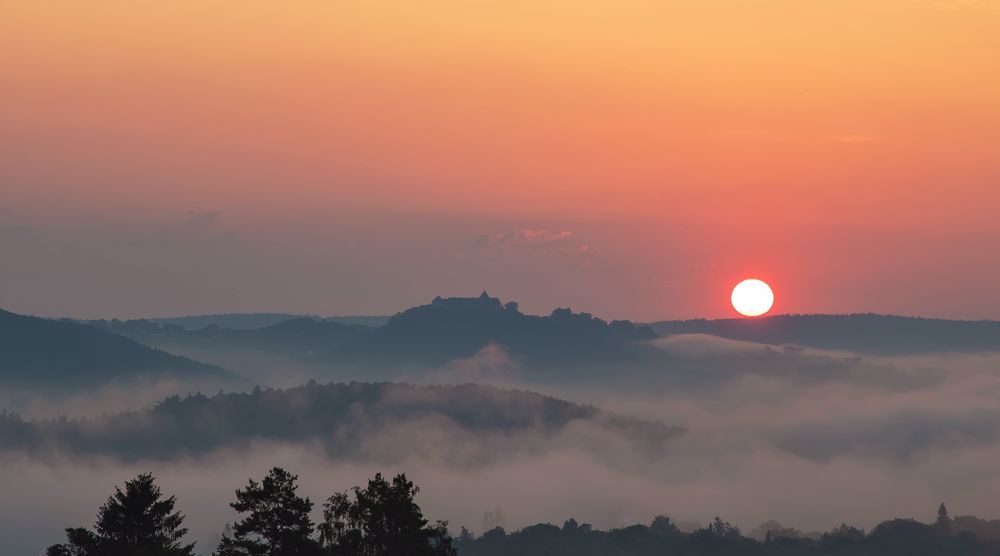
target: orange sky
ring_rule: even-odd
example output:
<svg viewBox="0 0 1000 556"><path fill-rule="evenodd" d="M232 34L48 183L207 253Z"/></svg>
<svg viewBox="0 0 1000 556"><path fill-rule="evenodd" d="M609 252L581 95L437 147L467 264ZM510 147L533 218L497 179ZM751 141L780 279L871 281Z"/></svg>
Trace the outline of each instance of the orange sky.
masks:
<svg viewBox="0 0 1000 556"><path fill-rule="evenodd" d="M877 311L970 318L1000 318L1000 258L993 253L1000 235L1000 0L774 0L478 2L160 1L50 2L7 0L0 7L0 254L17 268L0 269L0 306L45 314L123 314L267 310L382 314L443 294L473 294L483 286L536 312L567 305L603 315L639 319L729 315L728 287L749 274L775 285L778 312Z"/></svg>

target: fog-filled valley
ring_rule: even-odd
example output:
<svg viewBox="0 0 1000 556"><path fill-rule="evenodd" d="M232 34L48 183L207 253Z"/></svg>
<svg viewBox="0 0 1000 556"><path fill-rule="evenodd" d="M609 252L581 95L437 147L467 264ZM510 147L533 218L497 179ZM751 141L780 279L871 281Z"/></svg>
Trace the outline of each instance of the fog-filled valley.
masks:
<svg viewBox="0 0 1000 556"><path fill-rule="evenodd" d="M1000 0L676 0L414 1L0 0L0 556L1000 556L1000 121Z"/></svg>
<svg viewBox="0 0 1000 556"><path fill-rule="evenodd" d="M90 525L94 510L115 485L148 470L177 499L199 553L210 554L235 515L227 505L234 489L278 464L301 476L302 491L316 500L361 483L376 472L405 474L422 488L417 499L428 518L446 520L454 536L464 525L475 537L500 524L509 532L539 523L561 524L571 518L599 529L621 528L667 514L686 531L709 525L716 515L750 533L769 520L814 537L844 522L867 530L894 516L931 522L941 501L956 515L999 516L1000 487L991 475L1000 465L1000 353L986 349L830 351L770 334L767 345L696 332L662 335L641 324L611 322L563 309L543 317L522 314L515 305L486 297L444 299L406 311L378 326L294 316L255 328L231 328L210 322L200 329L150 321L73 322L5 316L6 336L32 339L6 343L2 362L4 415L0 419L0 461L9 472L0 477L0 517L9 554L35 554L60 539L63 527ZM20 373L21 362L42 353L70 358L81 338L106 343L101 360L78 355L63 369L53 355ZM198 385L191 373L231 378L231 384ZM38 387L29 380L40 368L61 388ZM485 540L464 549L472 555L498 549ZM842 317L842 330L851 330L853 317ZM873 330L866 341L877 346L880 338ZM767 317L741 326L769 324Z"/></svg>

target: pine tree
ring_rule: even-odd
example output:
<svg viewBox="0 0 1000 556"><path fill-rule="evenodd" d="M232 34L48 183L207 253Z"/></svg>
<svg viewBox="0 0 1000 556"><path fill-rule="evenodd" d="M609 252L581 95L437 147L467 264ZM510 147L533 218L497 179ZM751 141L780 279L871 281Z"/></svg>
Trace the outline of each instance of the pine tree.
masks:
<svg viewBox="0 0 1000 556"><path fill-rule="evenodd" d="M713 535L719 538L730 539L737 539L741 537L741 532L738 527L728 522L722 520L720 517L716 516L714 520L706 529Z"/></svg>
<svg viewBox="0 0 1000 556"><path fill-rule="evenodd" d="M179 512L175 512L176 497L163 498L162 493L151 474L139 474L136 479L126 482L124 491L116 486L114 493L99 510L94 532L84 528L67 528L67 543L50 547L45 553L49 556L191 556L195 543L183 544L181 540L188 531L182 527L184 516Z"/></svg>
<svg viewBox="0 0 1000 556"><path fill-rule="evenodd" d="M314 525L309 515L314 505L308 498L299 497L296 493L298 477L279 467L274 467L260 483L250 479L246 488L235 492L237 500L229 505L246 518L233 524L232 537L224 536L217 550L218 556L241 556L245 555L288 556L317 554L320 546L312 537Z"/></svg>
<svg viewBox="0 0 1000 556"><path fill-rule="evenodd" d="M946 507L944 503L941 503L938 509L935 524L935 530L942 536L949 536L951 529L951 521Z"/></svg>

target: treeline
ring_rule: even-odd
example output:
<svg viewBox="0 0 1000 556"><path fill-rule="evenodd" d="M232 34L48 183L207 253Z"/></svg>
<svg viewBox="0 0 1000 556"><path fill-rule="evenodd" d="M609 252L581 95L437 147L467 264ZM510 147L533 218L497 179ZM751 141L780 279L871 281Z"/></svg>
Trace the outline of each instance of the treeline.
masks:
<svg viewBox="0 0 1000 556"><path fill-rule="evenodd" d="M685 534L668 517L658 516L649 526L639 524L608 531L599 531L570 519L561 528L550 524L537 524L509 534L499 527L477 538L464 529L454 542L461 556L497 556L504 555L535 556L663 556L940 556L994 556L1000 552L1000 523L967 516L951 519L942 503L935 523L927 524L911 519L892 519L878 524L870 532L845 524L815 537L807 537L793 529L779 527L766 531L762 540L747 537L735 526L718 517L708 526ZM991 534L992 538L982 538L971 532L970 527Z"/></svg>
<svg viewBox="0 0 1000 556"><path fill-rule="evenodd" d="M323 504L323 519L318 525L311 519L314 503L298 494L297 476L275 466L260 482L250 479L244 488L235 491L235 500L229 505L241 516L224 534L213 554L220 556L390 556L452 556L456 554L445 522L428 523L414 499L419 489L401 473L389 481L379 473L364 486L331 495ZM115 491L100 508L94 528L67 528L66 543L49 546L45 556L192 556L196 545L185 541L188 530L182 526L186 516L176 509L176 496L164 496L151 474L141 474Z"/></svg>
<svg viewBox="0 0 1000 556"><path fill-rule="evenodd" d="M706 527L685 534L669 517L657 516L649 526L640 524L603 532L570 518L561 528L550 524L533 525L509 534L499 527L476 537L463 527L455 540L449 534L446 521L428 522L414 499L419 489L402 474L388 480L378 473L367 485L331 495L322 505L322 521L312 521L313 501L298 494L297 476L275 466L260 482L250 479L245 487L237 490L231 506L241 517L224 534L212 554L220 556L531 556L661 556L665 554L683 556L994 556L1000 552L1000 523L967 516L952 519L942 503L935 523L927 524L911 519L893 519L880 523L869 532L844 524L824 534L807 537L795 530L775 525L763 532L763 540L746 537L738 527L717 517ZM163 495L151 474L142 474L116 490L99 509L95 528L67 528L65 543L49 546L45 556L193 556L195 545L185 541L184 515L176 509L176 497Z"/></svg>

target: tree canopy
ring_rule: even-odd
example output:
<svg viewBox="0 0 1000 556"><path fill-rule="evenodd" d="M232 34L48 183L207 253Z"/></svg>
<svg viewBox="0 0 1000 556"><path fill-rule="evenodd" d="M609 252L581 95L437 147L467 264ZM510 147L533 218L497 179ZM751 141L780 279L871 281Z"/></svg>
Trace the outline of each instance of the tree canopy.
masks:
<svg viewBox="0 0 1000 556"><path fill-rule="evenodd" d="M309 499L300 497L296 491L298 477L279 467L274 467L260 483L250 478L245 489L236 489L236 501L229 505L245 517L234 524L232 537L223 536L217 551L218 556L238 556L251 555L284 556L318 554L320 545L312 538L315 528L310 516L314 504Z"/></svg>
<svg viewBox="0 0 1000 556"><path fill-rule="evenodd" d="M458 556L654 556L673 554L680 556L994 556L1000 553L1000 521L989 521L969 516L951 518L943 503L939 506L935 522L923 523L913 519L889 519L878 524L869 532L844 524L826 533L805 533L769 520L746 535L731 523L718 516L705 527L685 532L667 516L657 516L649 525L635 524L603 532L571 518L561 527L543 522L509 533L499 525L477 536L463 526L456 540L449 536L446 521L428 522L416 500L419 488L402 473L389 480L378 473L363 486L334 494L323 503L323 520L317 525L310 519L315 504L298 493L298 476L274 466L260 482L250 478L246 486L235 491L236 500L229 505L241 515L230 530L228 526L215 552L216 556ZM66 543L49 546L45 556L193 556L194 543L185 543L184 515L176 510L176 497L164 495L148 472L124 483L100 507L94 528L66 528ZM488 521L492 526L505 519Z"/></svg>
<svg viewBox="0 0 1000 556"><path fill-rule="evenodd" d="M48 548L46 556L189 556L193 553L194 543L184 544L182 540L188 529L181 527L185 517L179 512L175 512L176 496L164 497L152 474L144 473L125 483L125 489L115 487L115 493L100 507L94 532L83 527L66 529L67 543L54 545Z"/></svg>
<svg viewBox="0 0 1000 556"><path fill-rule="evenodd" d="M377 474L364 489L357 487L348 492L338 493L330 497L324 505L324 522L320 525L321 542L335 554L342 554L346 556L387 556L405 554L412 556L449 556L456 553L447 532L447 523L441 522L429 526L414 498L419 489L402 474L395 476L390 483L381 474Z"/></svg>

